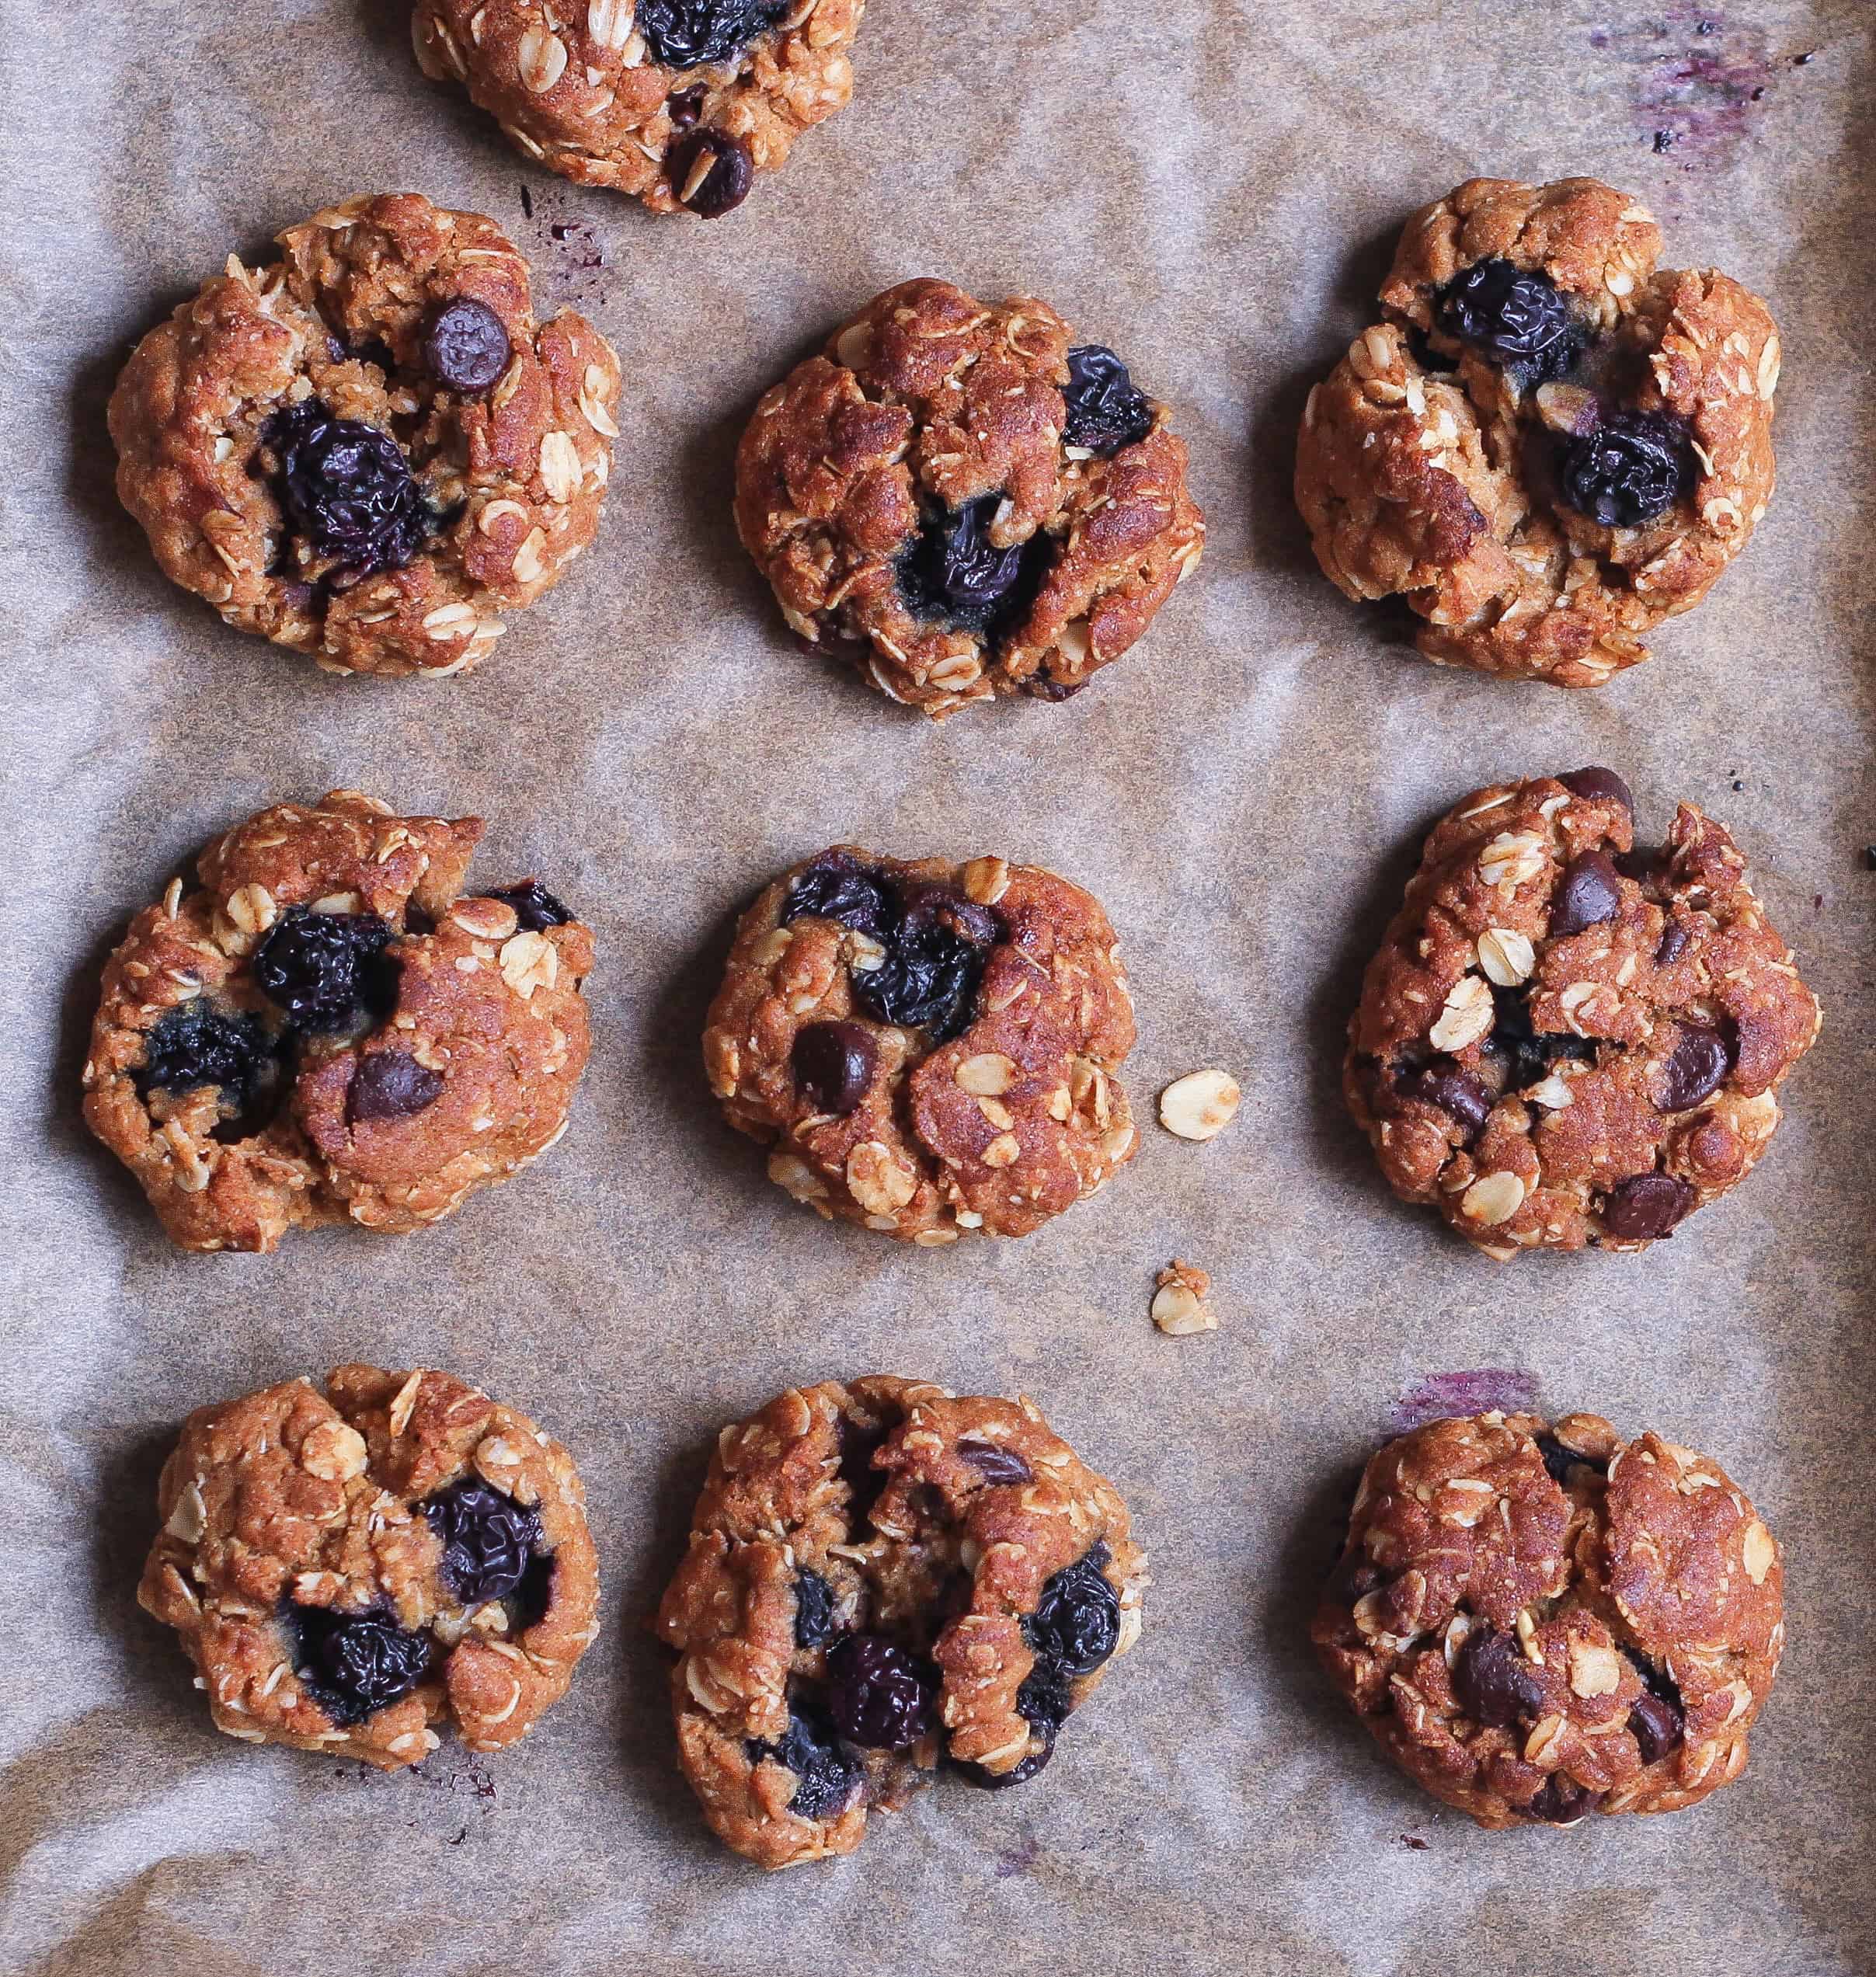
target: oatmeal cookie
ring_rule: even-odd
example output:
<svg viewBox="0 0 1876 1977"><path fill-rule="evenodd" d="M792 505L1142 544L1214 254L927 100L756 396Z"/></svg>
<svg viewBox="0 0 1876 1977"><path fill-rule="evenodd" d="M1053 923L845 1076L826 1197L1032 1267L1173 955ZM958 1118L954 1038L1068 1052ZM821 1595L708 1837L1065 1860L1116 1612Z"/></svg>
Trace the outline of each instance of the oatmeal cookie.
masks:
<svg viewBox="0 0 1876 1977"><path fill-rule="evenodd" d="M1415 642L1429 660L1570 687L1593 687L1648 656L1643 639L1656 623L1697 605L1749 538L1773 492L1771 419L1781 355L1777 330L1763 301L1724 273L1657 269L1662 238L1646 208L1596 180L1572 178L1539 187L1494 179L1471 179L1409 221L1380 298L1384 320L1359 336L1333 374L1310 394L1299 445L1295 489L1324 572L1351 598L1401 595L1426 622Z"/></svg>
<svg viewBox="0 0 1876 1977"><path fill-rule="evenodd" d="M417 62L432 80L459 82L523 153L569 179L637 195L650 211L716 218L741 204L757 174L780 169L799 134L844 107L854 87L848 51L858 31L865 0L573 0L562 9L533 0L417 0L412 26Z"/></svg>
<svg viewBox="0 0 1876 1977"><path fill-rule="evenodd" d="M680 1762L712 1829L733 1850L769 1868L854 1850L872 1809L899 1810L946 1759L973 1783L1005 1787L1029 1780L1049 1761L1061 1725L1138 1637L1147 1569L1119 1494L1050 1431L1032 1401L956 1397L932 1384L877 1376L787 1392L750 1419L722 1429L692 1523L688 1551L659 1609L657 1631L680 1657L671 1679Z"/></svg>
<svg viewBox="0 0 1876 1977"><path fill-rule="evenodd" d="M367 1228L404 1234L451 1214L471 1193L506 1178L559 1139L589 1051L588 1021L580 987L593 962L592 933L538 882L465 896L465 873L483 830L482 820L399 817L369 796L339 790L312 806L278 804L223 834L200 858L198 886L173 879L160 902L140 912L107 963L83 1077L85 1116L93 1132L133 1171L174 1242L190 1250L272 1251L287 1230L347 1220Z"/></svg>
<svg viewBox="0 0 1876 1977"><path fill-rule="evenodd" d="M1691 1805L1739 1775L1747 1763L1749 1732L1773 1685L1784 1643L1780 1548L1742 1492L1711 1460L1649 1433L1624 1443L1606 1420L1579 1413L1550 1424L1533 1415L1492 1413L1431 1422L1382 1448L1369 1463L1352 1512L1345 1553L1324 1592L1310 1631L1324 1667L1388 1756L1431 1794L1491 1829L1532 1822L1566 1826L1590 1813L1661 1812Z"/></svg>
<svg viewBox="0 0 1876 1977"><path fill-rule="evenodd" d="M1451 1227L1499 1259L1530 1248L1641 1249L1742 1181L1767 1147L1780 1116L1775 1090L1819 1033L1820 1009L1746 881L1745 861L1725 829L1689 804L1679 806L1663 848L1636 850L1630 791L1614 771L1592 767L1474 791L1434 827L1404 903L1367 971L1344 1063L1345 1092L1394 1189L1404 1200L1436 1206Z"/></svg>
<svg viewBox="0 0 1876 1977"><path fill-rule="evenodd" d="M338 674L442 676L473 667L503 633L502 612L533 604L593 538L608 475L621 379L615 354L590 322L569 311L540 325L533 317L528 265L490 220L402 194L352 200L279 235L281 259L256 270L231 256L227 270L142 339L116 385L109 409L120 499L144 529L165 575L213 604L228 623L305 653Z"/></svg>
<svg viewBox="0 0 1876 1977"><path fill-rule="evenodd" d="M139 1585L139 1603L180 1635L218 1729L249 1742L287 1744L391 1769L418 1763L440 1746L433 1725L449 1724L472 1751L494 1751L519 1740L567 1690L574 1666L597 1634L598 1578L580 1478L567 1452L522 1416L448 1373L345 1365L331 1373L324 1397L307 1379L290 1381L192 1415L161 1476L158 1508L163 1522Z"/></svg>
<svg viewBox="0 0 1876 1977"><path fill-rule="evenodd" d="M839 1216L930 1247L972 1230L1025 1235L1100 1187L1134 1154L1137 1136L1116 1072L1135 1039L1132 1004L1113 928L1091 896L1049 872L992 857L903 861L839 846L794 867L766 889L743 915L703 1035L705 1069L732 1125L772 1147L770 1178L825 1217Z"/></svg>
<svg viewBox="0 0 1876 1977"><path fill-rule="evenodd" d="M1203 550L1204 517L1185 488L1187 449L1169 429L1168 409L1137 391L1121 360L1103 346L1076 343L1070 328L1045 304L1027 298L983 305L945 281L917 279L882 294L761 399L738 450L735 503L738 531L798 636L848 659L882 692L937 718L1001 693L1064 699L1133 644Z"/></svg>

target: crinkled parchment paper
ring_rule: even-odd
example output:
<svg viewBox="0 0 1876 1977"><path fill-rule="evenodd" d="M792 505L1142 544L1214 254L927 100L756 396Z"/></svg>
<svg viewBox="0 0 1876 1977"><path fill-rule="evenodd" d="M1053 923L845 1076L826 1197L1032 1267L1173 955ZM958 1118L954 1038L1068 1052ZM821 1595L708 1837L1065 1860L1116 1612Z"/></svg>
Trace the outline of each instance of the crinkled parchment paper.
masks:
<svg viewBox="0 0 1876 1977"><path fill-rule="evenodd" d="M1858 1L1609 12L1554 5L874 2L854 105L712 225L649 218L527 168L461 99L425 84L384 3L33 6L6 0L4 1968L9 1972L1863 1973L1875 1968L1871 1335L1873 635L1871 15ZM1673 263L1719 264L1771 297L1785 332L1780 488L1760 531L1712 600L1665 628L1658 657L1593 695L1436 672L1318 576L1288 497L1293 433L1308 385L1368 314L1407 213L1473 172L1596 172L1658 211ZM112 493L109 385L134 339L238 249L357 192L409 187L497 216L535 257L542 298L593 314L627 374L614 490L596 548L477 674L427 686L331 677L224 628L159 575ZM78 1117L76 1080L103 954L168 875L226 823L280 798L363 786L407 808L491 821L479 871L539 872L584 909L601 941L585 1091L558 1150L455 1220L405 1239L337 1231L265 1258L184 1256ZM1028 1392L1129 1498L1156 1581L1144 1637L1038 1784L997 1795L947 1784L873 1828L859 1857L767 1878L719 1851L675 1773L660 1653L642 1629L675 1555L714 1429L788 1383L868 1370L927 1374L963 1390ZM1421 830L1460 791L1498 775L1606 761L1632 780L1645 820L1691 799L1735 829L1828 1013L1762 1171L1674 1240L1639 1258L1535 1258L1496 1268L1397 1206L1342 1114L1338 1040ZM1711 1450L1753 1491L1787 1547L1790 1649L1743 1781L1697 1812L1485 1836L1397 1779L1324 1691L1302 1634L1340 1491L1403 1390L1432 1373L1504 1367L1547 1403ZM755 396L880 287L921 272L1048 298L1178 409L1211 547L1145 642L1084 696L968 713L941 729L799 653L741 555L728 512L731 451ZM531 1411L583 1463L606 1570L607 1626L571 1696L524 1746L470 1763L447 1745L416 1777L367 1775L214 1735L172 1641L136 1610L157 1467L193 1404L351 1357L448 1366ZM1189 1146L1150 1126L1137 1161L1098 1200L1032 1239L905 1251L792 1205L715 1116L697 1067L701 1016L738 905L776 868L841 837L903 854L1003 850L1089 885L1122 930L1142 1038L1129 1070L1143 1114L1167 1079L1218 1063L1247 1101L1221 1139ZM1212 1272L1222 1328L1185 1341L1148 1322L1154 1272L1175 1255Z"/></svg>

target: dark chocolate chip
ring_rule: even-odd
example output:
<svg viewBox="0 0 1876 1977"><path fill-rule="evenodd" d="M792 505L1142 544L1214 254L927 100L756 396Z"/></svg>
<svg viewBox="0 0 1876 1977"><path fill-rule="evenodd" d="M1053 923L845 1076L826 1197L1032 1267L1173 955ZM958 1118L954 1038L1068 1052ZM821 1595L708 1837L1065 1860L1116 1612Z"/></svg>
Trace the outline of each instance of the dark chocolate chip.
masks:
<svg viewBox="0 0 1876 1977"><path fill-rule="evenodd" d="M1493 1101L1481 1081L1454 1064L1446 1067L1430 1067L1401 1077L1396 1088L1402 1096L1434 1105L1448 1113L1465 1128L1468 1143L1482 1130L1489 1117Z"/></svg>
<svg viewBox="0 0 1876 1977"><path fill-rule="evenodd" d="M1678 1748L1684 1739L1684 1718L1681 1708L1663 1697L1645 1692L1633 1705L1628 1721L1629 1731L1635 1736L1643 1763L1652 1764Z"/></svg>
<svg viewBox="0 0 1876 1977"><path fill-rule="evenodd" d="M1692 936L1685 924L1678 921L1669 921L1665 927L1654 957L1655 966L1664 968L1670 966L1678 961L1690 944Z"/></svg>
<svg viewBox="0 0 1876 1977"><path fill-rule="evenodd" d="M1512 1808L1522 1816L1552 1825L1569 1825L1584 1817L1599 1802L1601 1794L1593 1792L1560 1771L1549 1775L1537 1794L1525 1806Z"/></svg>
<svg viewBox="0 0 1876 1977"><path fill-rule="evenodd" d="M479 395L491 388L506 372L511 354L511 340L499 314L487 305L471 297L459 296L440 305L430 317L423 341L424 362L433 378L448 390L463 395Z"/></svg>
<svg viewBox="0 0 1876 1977"><path fill-rule="evenodd" d="M1481 1621L1475 1621L1453 1662L1451 1686L1462 1708L1474 1721L1489 1727L1506 1728L1534 1717L1544 1700L1542 1686L1513 1636Z"/></svg>
<svg viewBox="0 0 1876 1977"><path fill-rule="evenodd" d="M1033 1473L1027 1460L1018 1452L995 1444L967 1438L959 1440L957 1453L993 1485L1026 1484L1033 1480Z"/></svg>
<svg viewBox="0 0 1876 1977"><path fill-rule="evenodd" d="M1675 1047L1661 1068L1659 1092L1655 1102L1660 1111L1671 1113L1688 1110L1703 1102L1722 1085L1732 1063L1732 1053L1720 1030L1697 1022L1683 1022Z"/></svg>
<svg viewBox="0 0 1876 1977"><path fill-rule="evenodd" d="M667 113L674 130L680 131L690 129L696 122L702 107L705 92L700 85L672 95L667 101Z"/></svg>
<svg viewBox="0 0 1876 1977"><path fill-rule="evenodd" d="M666 162L672 190L685 208L707 220L720 217L741 204L753 183L754 165L748 148L736 138L709 128L698 128L686 135L667 152Z"/></svg>
<svg viewBox="0 0 1876 1977"><path fill-rule="evenodd" d="M1635 1175L1620 1183L1606 1198L1602 1218L1604 1233L1620 1241L1650 1241L1664 1237L1693 1209L1697 1192L1686 1181L1661 1172Z"/></svg>
<svg viewBox="0 0 1876 1977"><path fill-rule="evenodd" d="M346 1114L348 1123L408 1118L417 1115L436 1101L444 1090L444 1077L401 1051L381 1049L359 1060L346 1094Z"/></svg>
<svg viewBox="0 0 1876 1977"><path fill-rule="evenodd" d="M1617 772L1605 767L1590 766L1562 774L1558 779L1575 795L1586 800L1613 799L1632 814L1634 807L1632 792L1625 781Z"/></svg>
<svg viewBox="0 0 1876 1977"><path fill-rule="evenodd" d="M798 1087L818 1109L844 1118L857 1109L872 1084L879 1057L875 1036L861 1025L845 1020L810 1024L797 1033L790 1056Z"/></svg>
<svg viewBox="0 0 1876 1977"><path fill-rule="evenodd" d="M1617 917L1620 910L1620 893L1617 869L1606 854L1594 849L1579 854L1566 866L1553 904L1549 932L1554 938L1570 935Z"/></svg>

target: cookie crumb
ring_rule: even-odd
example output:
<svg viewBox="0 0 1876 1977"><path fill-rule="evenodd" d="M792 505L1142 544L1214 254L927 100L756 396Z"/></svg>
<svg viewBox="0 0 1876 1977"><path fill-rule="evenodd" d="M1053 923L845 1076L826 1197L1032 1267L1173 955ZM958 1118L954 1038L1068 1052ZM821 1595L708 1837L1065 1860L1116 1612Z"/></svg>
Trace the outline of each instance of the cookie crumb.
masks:
<svg viewBox="0 0 1876 1977"><path fill-rule="evenodd" d="M1177 1136L1201 1143L1217 1136L1234 1118L1241 1099L1241 1088L1227 1074L1216 1069L1205 1069L1186 1074L1165 1088L1160 1097L1160 1118L1162 1126Z"/></svg>
<svg viewBox="0 0 1876 1977"><path fill-rule="evenodd" d="M1217 1330L1217 1315L1205 1301L1211 1286L1207 1272L1176 1258L1170 1266L1159 1272L1150 1314L1161 1331L1176 1337Z"/></svg>

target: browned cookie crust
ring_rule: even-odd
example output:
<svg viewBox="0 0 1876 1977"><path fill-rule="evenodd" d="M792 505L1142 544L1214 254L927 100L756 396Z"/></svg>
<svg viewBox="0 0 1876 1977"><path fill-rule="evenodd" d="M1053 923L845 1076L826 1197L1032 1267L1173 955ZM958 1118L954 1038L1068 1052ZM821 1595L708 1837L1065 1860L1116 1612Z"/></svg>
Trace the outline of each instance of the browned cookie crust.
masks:
<svg viewBox="0 0 1876 1977"><path fill-rule="evenodd" d="M1310 394L1299 445L1295 491L1324 572L1357 600L1400 594L1427 623L1415 642L1430 660L1571 687L1592 687L1648 656L1643 638L1653 625L1697 604L1749 538L1773 492L1771 418L1781 353L1776 326L1760 299L1722 273L1656 269L1661 235L1645 207L1596 180L1574 178L1537 188L1503 180L1471 179L1409 221L1380 298L1384 321L1358 336L1332 375Z"/></svg>
<svg viewBox="0 0 1876 1977"><path fill-rule="evenodd" d="M845 106L853 88L848 51L858 30L865 0L571 0L562 9L530 0L417 0L412 28L418 63L432 79L458 81L524 153L570 179L634 193L656 213L686 210L712 219L740 204L757 173L780 169L799 134Z"/></svg>
<svg viewBox="0 0 1876 1977"><path fill-rule="evenodd" d="M666 1592L656 1624L679 1658L671 1684L681 1764L715 1833L736 1851L769 1868L854 1850L871 1809L898 1810L945 1758L977 1784L1018 1785L1048 1763L1060 1726L1139 1636L1147 1561L1130 1537L1128 1511L1110 1483L1084 1467L1028 1400L955 1397L934 1385L879 1376L790 1391L722 1434L694 1517L687 1554Z"/></svg>
<svg viewBox="0 0 1876 1977"><path fill-rule="evenodd" d="M163 1526L150 1552L137 1595L147 1612L178 1631L218 1729L251 1743L284 1743L391 1769L419 1762L440 1742L432 1725L451 1725L470 1749L491 1752L519 1740L562 1696L597 1629L597 1572L580 1478L569 1454L527 1419L446 1373L346 1365L332 1373L325 1397L304 1378L196 1412L163 1470L158 1493Z"/></svg>
<svg viewBox="0 0 1876 1977"><path fill-rule="evenodd" d="M593 961L592 933L533 880L500 893L463 896L464 875L483 828L481 820L398 817L371 797L340 790L312 806L277 805L228 831L203 854L197 888L174 879L160 903L140 912L107 963L83 1081L87 1123L135 1175L173 1240L186 1249L271 1251L287 1230L336 1220L402 1234L451 1214L472 1192L506 1178L559 1138L589 1051L588 1021L580 987Z"/></svg>
<svg viewBox="0 0 1876 1977"><path fill-rule="evenodd" d="M766 888L743 915L702 1039L706 1072L732 1125L773 1147L770 1178L825 1217L839 1216L930 1247L970 1231L1024 1235L1098 1189L1133 1155L1137 1137L1116 1072L1135 1039L1131 1001L1113 928L1091 896L1049 872L993 857L903 861L839 846L795 866Z"/></svg>
<svg viewBox="0 0 1876 1977"><path fill-rule="evenodd" d="M607 479L620 379L614 352L588 321L568 311L539 325L532 314L528 266L491 220L403 194L352 200L280 235L281 259L256 270L238 260L141 341L117 385L109 409L120 499L144 528L165 574L213 604L228 623L313 655L328 671L398 675L458 674L477 663L504 631L501 613L534 602L593 539Z"/></svg>
<svg viewBox="0 0 1876 1977"><path fill-rule="evenodd" d="M1346 1551L1324 1595L1310 1631L1324 1666L1390 1759L1435 1796L1491 1829L1527 1822L1566 1826L1591 1812L1660 1812L1690 1805L1739 1775L1748 1759L1748 1733L1773 1683L1784 1643L1780 1550L1744 1495L1711 1460L1649 1433L1625 1444L1605 1420L1579 1413L1551 1425L1533 1415L1493 1414L1435 1421L1386 1446L1369 1462L1351 1516Z"/></svg>
<svg viewBox="0 0 1876 1977"><path fill-rule="evenodd" d="M1203 550L1204 518L1185 488L1186 447L1169 430L1168 408L1140 395L1111 350L1076 343L1068 324L1034 298L982 304L945 281L917 279L881 294L762 399L738 451L736 510L739 532L799 637L846 656L881 691L936 718L1002 693L1063 699L1132 645Z"/></svg>
<svg viewBox="0 0 1876 1977"><path fill-rule="evenodd" d="M1724 829L1688 804L1679 806L1663 848L1635 851L1630 792L1612 771L1591 768L1474 791L1435 826L1402 907L1368 969L1345 1061L1345 1092L1393 1188L1405 1200L1436 1206L1451 1227L1497 1258L1533 1247L1641 1249L1742 1180L1766 1149L1780 1117L1774 1091L1819 1033L1820 1009L1745 880L1745 861Z"/></svg>

